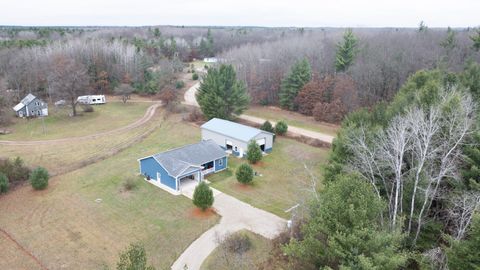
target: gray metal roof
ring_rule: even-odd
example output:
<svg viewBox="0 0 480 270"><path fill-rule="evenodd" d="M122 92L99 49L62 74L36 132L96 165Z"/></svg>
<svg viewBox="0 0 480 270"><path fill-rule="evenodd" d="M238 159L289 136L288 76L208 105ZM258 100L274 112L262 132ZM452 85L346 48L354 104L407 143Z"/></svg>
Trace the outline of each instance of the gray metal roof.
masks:
<svg viewBox="0 0 480 270"><path fill-rule="evenodd" d="M167 170L167 171L171 176L176 177L197 171L203 164L222 158L226 155L225 151L212 140L207 140L194 144L188 145L153 155L154 159Z"/></svg>
<svg viewBox="0 0 480 270"><path fill-rule="evenodd" d="M272 133L255 128L226 120L217 118L214 118L200 126L205 129L237 139L244 142L248 142L261 133L265 133L270 134Z"/></svg>
<svg viewBox="0 0 480 270"><path fill-rule="evenodd" d="M22 99L20 103L16 105L13 109L16 111L20 110L21 109L26 105L27 105L32 102L32 101L36 99L36 97L30 93L26 97Z"/></svg>

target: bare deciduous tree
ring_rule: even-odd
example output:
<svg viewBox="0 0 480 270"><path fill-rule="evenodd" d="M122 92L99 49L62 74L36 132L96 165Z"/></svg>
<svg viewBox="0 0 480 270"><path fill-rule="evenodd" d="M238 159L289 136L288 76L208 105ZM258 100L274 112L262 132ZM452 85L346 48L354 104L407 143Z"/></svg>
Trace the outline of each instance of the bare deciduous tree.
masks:
<svg viewBox="0 0 480 270"><path fill-rule="evenodd" d="M55 56L52 68L49 73L48 79L50 87L58 98L66 100L72 106L72 116L76 116L77 112L76 113L77 97L85 93L86 93L89 81L86 68L81 64L70 58L68 58L62 55L60 55L56 57Z"/></svg>
<svg viewBox="0 0 480 270"><path fill-rule="evenodd" d="M426 109L414 108L399 116L395 117L386 129L367 134L363 127L355 128L346 132L346 145L352 154L348 165L351 170L360 172L362 176L372 184L378 196L386 198L389 203L389 220L393 229L397 226L397 217L404 212L404 208L408 208L407 217L408 223L407 234L412 234L413 226L417 225L413 240L414 245L424 224L424 219L434 200L439 198L441 194L441 186L445 179L457 180L459 168L458 164L461 159L461 151L460 147L472 132L474 104L470 97L455 90L443 90L439 104L433 105ZM410 198L408 205L404 207L405 198ZM456 101L459 101L454 107L447 107Z"/></svg>

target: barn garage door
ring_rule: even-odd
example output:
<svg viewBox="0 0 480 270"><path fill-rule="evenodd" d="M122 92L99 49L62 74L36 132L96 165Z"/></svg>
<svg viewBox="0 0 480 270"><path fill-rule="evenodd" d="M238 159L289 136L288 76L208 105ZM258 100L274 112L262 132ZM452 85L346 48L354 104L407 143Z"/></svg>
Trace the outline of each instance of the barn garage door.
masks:
<svg viewBox="0 0 480 270"><path fill-rule="evenodd" d="M264 138L260 139L256 139L258 140L256 141L259 146L264 145L266 143L266 139Z"/></svg>

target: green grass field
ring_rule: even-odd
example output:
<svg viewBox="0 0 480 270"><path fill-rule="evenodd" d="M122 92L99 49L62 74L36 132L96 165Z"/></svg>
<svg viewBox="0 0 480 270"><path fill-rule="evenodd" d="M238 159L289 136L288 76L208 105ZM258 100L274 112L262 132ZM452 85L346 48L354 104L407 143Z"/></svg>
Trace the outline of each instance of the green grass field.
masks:
<svg viewBox="0 0 480 270"><path fill-rule="evenodd" d="M192 132L192 126L181 121L180 116L174 115L161 123L160 127L143 141L112 157L75 171L51 179L47 190L36 192L30 186L26 186L0 197L0 213L9 213L0 215L0 227L9 233L20 243L50 269L99 269L106 265L113 267L118 259L118 253L124 249L132 242L140 241L144 243L151 263L159 269L168 269L178 255L198 236L218 221L218 217L198 218L193 215L194 206L190 200L182 196L174 196L136 177L137 188L131 191L124 191L123 183L127 177L135 177L138 172L138 158L199 140L200 132ZM0 269L22 269L22 265L8 264L13 258L3 258L10 253L0 253ZM28 261L28 257L17 251L18 261ZM8 241L2 239L2 246ZM9 250L16 251L12 245ZM68 154L66 158L74 156Z"/></svg>
<svg viewBox="0 0 480 270"><path fill-rule="evenodd" d="M268 258L269 252L271 249L271 241L261 236L249 231L240 231L235 234L242 234L247 235L251 242L251 248L246 252L240 256L227 251L221 247L217 247L207 258L202 265L201 270L218 270L241 269L256 269L256 266L262 263Z"/></svg>
<svg viewBox="0 0 480 270"><path fill-rule="evenodd" d="M49 116L42 119L38 118L28 119L15 118L14 124L8 127L13 132L7 135L0 136L0 140L38 140L55 139L76 136L76 137L110 130L121 127L134 122L139 119L145 114L146 110L151 104L138 102L139 103L129 102L125 104L119 102L109 102L108 104L93 106L95 112L89 113L81 113L81 115L76 117L70 117L71 110L67 108L58 109L53 106L49 106ZM81 112L80 105L77 110Z"/></svg>
<svg viewBox="0 0 480 270"><path fill-rule="evenodd" d="M246 159L241 159L231 156L228 160L228 169L222 172L209 176L208 180L212 182L212 186L243 201L271 212L285 218L290 216L283 211L297 204L302 202L311 195L311 179L309 171L314 175L320 186L321 182L321 165L324 163L328 153L328 149L312 147L294 140L279 137L274 144L272 153L263 157L263 160L258 164L253 166L253 169L262 175L254 177L253 183L249 186L244 186L238 183L234 173L237 167L242 163L247 162ZM308 172L305 168L304 165L308 167Z"/></svg>
<svg viewBox="0 0 480 270"><path fill-rule="evenodd" d="M258 117L277 122L281 120L286 122L289 125L309 130L327 134L330 135L335 136L339 128L338 126L326 123L319 122L314 120L313 117L309 117L298 113L265 106L255 106L248 109L244 114Z"/></svg>

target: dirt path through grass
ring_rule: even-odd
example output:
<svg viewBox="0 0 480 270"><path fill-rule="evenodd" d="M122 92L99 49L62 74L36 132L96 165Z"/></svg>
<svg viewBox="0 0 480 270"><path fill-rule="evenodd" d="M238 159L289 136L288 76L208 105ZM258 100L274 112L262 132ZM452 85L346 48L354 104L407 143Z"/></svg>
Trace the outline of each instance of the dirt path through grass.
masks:
<svg viewBox="0 0 480 270"><path fill-rule="evenodd" d="M35 256L18 242L17 240L4 230L0 228L0 234L4 236L4 237L21 251L25 255L29 257L38 265L40 269L44 270L48 270L48 268Z"/></svg>
<svg viewBox="0 0 480 270"><path fill-rule="evenodd" d="M1 140L0 145L22 146L25 145L47 145L54 144L62 142L72 142L81 140L92 139L96 138L101 136L110 135L114 133L128 131L136 128L145 124L154 116L157 109L159 107L162 105L160 102L156 102L156 103L150 106L147 110L143 117L134 122L130 124L116 129L103 132L96 133L84 136L76 137L71 137L59 139L46 140L24 141L17 141Z"/></svg>

